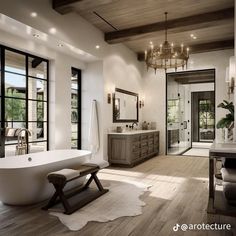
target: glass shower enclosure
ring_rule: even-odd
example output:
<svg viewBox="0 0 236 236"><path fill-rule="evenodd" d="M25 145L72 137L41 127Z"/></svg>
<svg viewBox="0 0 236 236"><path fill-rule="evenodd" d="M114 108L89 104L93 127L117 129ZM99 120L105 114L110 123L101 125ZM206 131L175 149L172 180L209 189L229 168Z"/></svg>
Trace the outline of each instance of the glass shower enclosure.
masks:
<svg viewBox="0 0 236 236"><path fill-rule="evenodd" d="M171 77L167 79L167 99L166 101L167 105L166 109L167 109L166 115L167 114L166 124L167 128L167 154L179 155L181 154L191 147L191 130L190 123L191 107L189 101L189 95L186 91L185 86L176 82L173 77L172 79Z"/></svg>

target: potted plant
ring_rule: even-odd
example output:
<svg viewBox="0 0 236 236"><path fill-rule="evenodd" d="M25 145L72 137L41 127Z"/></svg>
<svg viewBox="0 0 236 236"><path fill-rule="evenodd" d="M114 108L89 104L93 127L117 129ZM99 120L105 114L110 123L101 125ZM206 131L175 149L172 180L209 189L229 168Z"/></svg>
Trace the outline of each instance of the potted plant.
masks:
<svg viewBox="0 0 236 236"><path fill-rule="evenodd" d="M233 141L233 137L234 119L234 106L233 102L229 102L225 100L223 100L223 102L216 107L225 109L229 111L229 113L227 113L225 117L219 120L216 127L219 129L221 128L223 130L223 134L225 141Z"/></svg>

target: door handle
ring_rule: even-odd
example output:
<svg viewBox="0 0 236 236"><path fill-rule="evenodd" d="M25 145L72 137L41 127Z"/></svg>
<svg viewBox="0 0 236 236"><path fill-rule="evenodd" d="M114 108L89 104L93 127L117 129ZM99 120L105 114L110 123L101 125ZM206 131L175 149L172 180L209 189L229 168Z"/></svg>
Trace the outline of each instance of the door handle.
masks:
<svg viewBox="0 0 236 236"><path fill-rule="evenodd" d="M184 121L183 123L184 129L187 129L187 121Z"/></svg>

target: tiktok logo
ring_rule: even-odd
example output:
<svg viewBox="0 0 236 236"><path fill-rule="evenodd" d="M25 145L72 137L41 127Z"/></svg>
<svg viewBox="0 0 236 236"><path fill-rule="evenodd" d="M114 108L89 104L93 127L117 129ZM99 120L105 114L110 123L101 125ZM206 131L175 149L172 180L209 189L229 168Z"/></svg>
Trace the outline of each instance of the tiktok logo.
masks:
<svg viewBox="0 0 236 236"><path fill-rule="evenodd" d="M178 224L177 224L173 226L173 231L177 232L179 229L180 225Z"/></svg>

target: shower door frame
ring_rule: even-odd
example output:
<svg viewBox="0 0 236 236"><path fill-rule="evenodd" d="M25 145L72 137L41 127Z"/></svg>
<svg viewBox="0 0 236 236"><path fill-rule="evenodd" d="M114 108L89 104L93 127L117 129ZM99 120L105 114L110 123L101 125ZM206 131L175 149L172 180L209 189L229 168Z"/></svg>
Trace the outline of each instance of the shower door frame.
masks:
<svg viewBox="0 0 236 236"><path fill-rule="evenodd" d="M168 75L171 74L183 73L200 72L209 71L213 71L214 77L214 95L215 105L214 109L215 117L215 128L216 126L216 69L214 68L209 68L209 69L191 70L184 71L174 72L165 73L165 77L166 81L165 85L166 87L165 91L166 93L165 98L166 96L165 103L165 136L166 134L165 141L165 155L176 155L174 154L168 154L168 124L167 120L168 108ZM192 148L193 137L191 133L191 144L189 148L183 152L177 155L181 155L187 151ZM192 105L191 107L191 114L192 112ZM191 118L191 125L192 123L192 116ZM192 126L190 132L192 133ZM216 132L215 133L215 138L216 136ZM216 127L215 130L216 131Z"/></svg>

